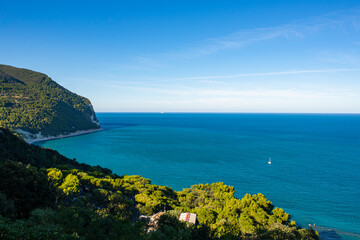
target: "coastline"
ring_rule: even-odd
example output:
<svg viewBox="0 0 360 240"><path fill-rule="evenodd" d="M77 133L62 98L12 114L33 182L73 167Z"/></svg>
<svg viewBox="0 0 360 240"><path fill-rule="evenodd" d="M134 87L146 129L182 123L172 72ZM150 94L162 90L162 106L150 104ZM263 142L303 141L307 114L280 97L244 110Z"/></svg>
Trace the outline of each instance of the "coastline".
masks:
<svg viewBox="0 0 360 240"><path fill-rule="evenodd" d="M26 142L30 144L32 144L36 142L52 140L64 138L76 136L88 134L104 130L101 128L98 129L96 129L82 130L78 131L64 135L60 134L62 135L54 136L44 137L33 139L26 139Z"/></svg>

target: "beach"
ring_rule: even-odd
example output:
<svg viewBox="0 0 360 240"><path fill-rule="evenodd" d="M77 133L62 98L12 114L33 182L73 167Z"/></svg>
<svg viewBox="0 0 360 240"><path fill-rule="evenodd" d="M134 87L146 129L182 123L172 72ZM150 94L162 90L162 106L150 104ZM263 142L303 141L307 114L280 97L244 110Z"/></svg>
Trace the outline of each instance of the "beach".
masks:
<svg viewBox="0 0 360 240"><path fill-rule="evenodd" d="M31 144L37 142L51 140L64 138L76 136L93 133L96 132L103 130L102 128L98 128L100 129L96 129L82 130L67 134L62 134L57 136L53 136L45 137L40 135L36 135L40 137L34 139L28 138L26 138L26 142L30 143Z"/></svg>

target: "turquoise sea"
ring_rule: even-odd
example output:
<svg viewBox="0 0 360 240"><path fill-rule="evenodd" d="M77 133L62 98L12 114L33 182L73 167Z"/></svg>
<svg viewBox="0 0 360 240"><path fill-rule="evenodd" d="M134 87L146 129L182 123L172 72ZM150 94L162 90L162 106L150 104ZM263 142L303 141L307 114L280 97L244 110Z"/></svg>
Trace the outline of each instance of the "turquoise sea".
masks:
<svg viewBox="0 0 360 240"><path fill-rule="evenodd" d="M104 130L96 133L44 142L37 144L57 150L68 157L75 158L80 162L107 167L121 175L129 175L138 174L151 179L154 184L168 185L177 191L198 183L210 183L220 181L235 187L237 197L241 198L246 193L262 193L277 206L285 209L295 221L305 227L309 224L316 224L318 230L325 230L320 233L322 239L360 239L360 115L314 114L232 114L154 113L99 113L97 115ZM272 165L268 164L268 158L272 158Z"/></svg>

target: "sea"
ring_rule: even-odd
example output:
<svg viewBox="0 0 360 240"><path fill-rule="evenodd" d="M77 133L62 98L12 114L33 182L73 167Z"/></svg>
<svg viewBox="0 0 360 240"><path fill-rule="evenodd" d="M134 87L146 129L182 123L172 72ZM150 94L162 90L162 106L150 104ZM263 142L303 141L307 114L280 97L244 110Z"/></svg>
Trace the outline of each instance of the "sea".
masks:
<svg viewBox="0 0 360 240"><path fill-rule="evenodd" d="M79 162L106 167L120 175L139 175L151 179L153 184L166 185L178 191L199 183L223 182L236 188L235 196L241 198L247 193L253 194L262 193L277 207L283 208L297 223L307 228L310 223L319 231L321 239L360 240L360 115L354 114L266 114L202 113L97 113L103 130L96 133L36 143L42 146L53 149L70 158L76 158ZM267 163L271 157L271 164Z"/></svg>

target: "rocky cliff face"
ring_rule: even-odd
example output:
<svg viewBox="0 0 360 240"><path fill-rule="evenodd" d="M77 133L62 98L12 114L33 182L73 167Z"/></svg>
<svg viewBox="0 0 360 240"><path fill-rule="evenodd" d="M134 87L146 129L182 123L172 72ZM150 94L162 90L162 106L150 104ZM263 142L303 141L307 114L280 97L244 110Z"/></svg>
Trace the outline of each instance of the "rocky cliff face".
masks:
<svg viewBox="0 0 360 240"><path fill-rule="evenodd" d="M76 134L80 132L86 132L100 129L100 125L90 101L88 99L71 92L58 84L45 74L25 69L18 68L5 65L0 65L0 127L8 128L17 132L29 140L59 137Z"/></svg>

